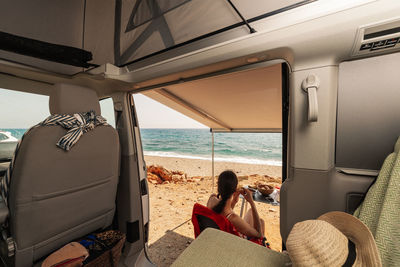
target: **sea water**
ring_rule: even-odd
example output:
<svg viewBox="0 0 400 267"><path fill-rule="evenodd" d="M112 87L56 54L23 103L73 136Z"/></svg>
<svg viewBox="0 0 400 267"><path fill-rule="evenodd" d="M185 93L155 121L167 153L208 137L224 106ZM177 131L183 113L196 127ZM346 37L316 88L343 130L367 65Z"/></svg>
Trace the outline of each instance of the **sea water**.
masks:
<svg viewBox="0 0 400 267"><path fill-rule="evenodd" d="M281 133L214 133L214 157L215 161L220 161L253 164L262 164L282 166L282 137ZM212 135L208 129L141 129L141 135L144 153L146 155L152 156L171 157L195 159L211 160L212 148ZM26 129L0 129L1 130L10 132L15 137L19 139L22 137Z"/></svg>

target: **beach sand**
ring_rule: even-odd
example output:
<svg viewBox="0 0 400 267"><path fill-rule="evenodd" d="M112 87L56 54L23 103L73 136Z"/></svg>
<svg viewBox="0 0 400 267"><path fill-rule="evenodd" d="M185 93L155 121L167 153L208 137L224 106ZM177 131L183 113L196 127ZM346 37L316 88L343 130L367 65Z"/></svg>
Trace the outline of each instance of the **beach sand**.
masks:
<svg viewBox="0 0 400 267"><path fill-rule="evenodd" d="M146 166L159 165L169 170L176 171L182 171L186 173L188 177L195 177L192 182L155 184L149 183L150 199L150 215L148 251L150 259L158 266L169 266L191 242L194 237L193 225L190 220L193 206L195 202L205 205L209 196L212 192L211 161L203 160L166 157L145 156ZM224 170L230 169L236 172L239 178L239 185L248 185L263 180L259 175L267 175L277 178L281 177L281 166L258 165L227 162L215 162L215 176ZM281 251L281 240L279 228L279 206L274 206L267 204L256 202L257 209L261 218L266 222L266 236L273 250ZM235 212L239 215L240 211L241 201L239 201L235 208Z"/></svg>
<svg viewBox="0 0 400 267"><path fill-rule="evenodd" d="M167 169L172 170L180 170L185 172L189 176L212 176L212 166L211 161L205 160L191 159L181 158L167 157L149 156L145 156L146 165L160 165ZM215 175L217 175L221 172L225 170L230 169L235 171L237 175L245 175L258 174L262 175L266 174L273 177L281 177L281 166L258 165L254 164L245 164L233 162L215 162Z"/></svg>

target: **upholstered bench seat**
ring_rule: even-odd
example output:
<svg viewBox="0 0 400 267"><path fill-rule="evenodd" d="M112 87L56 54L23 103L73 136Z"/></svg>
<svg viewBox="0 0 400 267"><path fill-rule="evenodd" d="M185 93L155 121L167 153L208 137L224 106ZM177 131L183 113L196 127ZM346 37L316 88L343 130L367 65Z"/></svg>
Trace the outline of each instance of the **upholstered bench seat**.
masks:
<svg viewBox="0 0 400 267"><path fill-rule="evenodd" d="M193 267L197 266L230 267L239 267L250 266L254 267L263 266L291 266L290 258L285 254L280 253L261 246L247 240L219 230L211 228L207 228L194 240L190 246L183 251L183 252L172 265L172 267Z"/></svg>

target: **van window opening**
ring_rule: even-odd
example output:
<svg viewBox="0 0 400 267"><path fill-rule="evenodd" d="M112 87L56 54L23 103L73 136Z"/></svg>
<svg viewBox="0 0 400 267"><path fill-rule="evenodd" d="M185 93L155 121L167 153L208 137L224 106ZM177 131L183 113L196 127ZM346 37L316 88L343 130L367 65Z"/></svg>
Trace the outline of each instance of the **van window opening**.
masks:
<svg viewBox="0 0 400 267"><path fill-rule="evenodd" d="M31 93L15 91L4 89L0 89L0 114L3 114L0 117L0 162L6 162L10 161L14 153L15 148L18 142L29 128L41 122L50 115L48 106L49 98L48 96ZM111 98L107 98L100 101L100 105L102 114L107 120L108 123L115 128L115 123L113 103ZM0 177L1 175L1 168L0 170Z"/></svg>
<svg viewBox="0 0 400 267"><path fill-rule="evenodd" d="M29 128L37 124L50 115L48 106L49 98L48 96L5 89L0 89L0 133L2 137L0 141L0 162L4 162L4 168L0 168L0 176L2 176L2 170L8 168L8 163L13 156L15 148L18 142Z"/></svg>
<svg viewBox="0 0 400 267"><path fill-rule="evenodd" d="M225 130L220 127L224 124L216 120L210 119L211 123L215 123L215 128L211 129L194 121L190 129L177 129L174 125L175 120L164 117L166 112L173 110L170 105L162 107L161 115L155 112L160 104L145 96L154 96L151 91L144 91L145 95L134 94L135 104L148 174L150 202L149 257L156 264L174 261L168 258L175 253L179 254L193 239L193 226L190 220L194 203L206 204L210 194L217 191L218 174L227 169L235 171L239 181L239 186L250 186L257 189L257 184L266 184L271 185L273 189L279 189L282 182L283 149L282 118L282 77L288 78L280 73L282 68L278 68L279 77L279 96L275 94L274 99L279 102L279 108L274 114L278 117L279 127L274 131L271 126L268 134L262 126L252 130L243 128L239 129ZM279 232L279 206L274 206L272 202L268 204L257 202L257 208L266 223L266 235L274 250L281 250L281 240ZM167 90L154 90L174 100L178 99L176 103L184 103L185 108L189 106L185 95L179 92L190 90L190 86L180 90L168 88L162 88ZM234 212L243 216L248 208L241 198L235 207ZM210 102L213 96L207 96L208 88L201 86L192 86L201 90L206 96L201 99L201 103ZM238 103L231 105L233 114L235 108L246 105ZM162 255L161 251L172 251L171 247L176 250L169 255ZM151 125L151 122L161 121L161 126ZM185 122L188 118L180 113L180 119ZM213 141L214 137L214 167L212 159ZM172 179L162 177L166 174L170 174ZM231 94L236 94L241 91L231 90ZM219 106L213 101L212 109ZM153 110L154 118L148 115ZM208 110L205 106L199 110ZM216 114L214 118L222 118ZM209 83L213 80L211 76ZM240 121L239 116L236 121ZM213 183L213 173L215 177Z"/></svg>
<svg viewBox="0 0 400 267"><path fill-rule="evenodd" d="M102 99L99 101L101 110L101 115L106 119L108 124L115 128L116 127L115 118L114 106L112 98L108 97L110 98L106 98Z"/></svg>

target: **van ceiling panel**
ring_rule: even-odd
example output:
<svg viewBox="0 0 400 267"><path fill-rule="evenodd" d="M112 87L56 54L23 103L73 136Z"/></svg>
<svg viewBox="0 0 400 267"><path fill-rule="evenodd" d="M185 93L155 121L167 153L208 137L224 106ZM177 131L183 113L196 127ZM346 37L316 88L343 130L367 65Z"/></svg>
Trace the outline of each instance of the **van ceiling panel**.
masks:
<svg viewBox="0 0 400 267"><path fill-rule="evenodd" d="M243 21L226 0L176 0L172 1L154 0L147 0L125 1L117 0L116 14L120 13L120 25L116 24L115 30L116 34L116 48L115 63L120 66L165 49L170 48L205 35L210 34ZM243 0L237 0L233 2L246 20L252 19L257 16L289 6L298 3L303 2L307 3L312 1L287 0L283 1L268 2L260 0L250 2ZM243 24L237 34L241 36L249 34L249 30Z"/></svg>
<svg viewBox="0 0 400 267"><path fill-rule="evenodd" d="M28 0L19 0L11 1L1 0L0 5L0 32L57 45L61 45L84 50L92 53L94 59L88 63L101 65L107 63L122 66L128 63L180 45L224 32L228 32L220 42L251 34L238 14L226 0L173 0L169 1L159 0L73 0L65 1L43 0L34 1ZM245 0L234 0L233 3L244 18L250 21L264 18L259 16L267 13L273 15L276 10L288 7L293 8L317 0L302 0L266 1L258 0L251 3ZM84 70L82 68L55 63L50 59L44 61L34 57L34 55L0 50L0 58L10 61L20 63L48 71L70 75ZM203 46L209 46L214 43L206 41Z"/></svg>
<svg viewBox="0 0 400 267"><path fill-rule="evenodd" d="M240 52L237 56L278 49L283 46L294 54L278 55L289 61L296 60L296 64L308 65L312 60L315 65L316 57L320 64L333 64L320 61L348 58L354 41L354 30L362 24L393 17L398 7L395 1L385 0L382 5L374 4L375 0L330 1L300 0L265 1L261 0L231 0L241 14L258 33L252 35L239 16L226 0L84 0L57 1L51 0L19 0L11 1L1 0L0 5L0 31L41 41L85 50L93 54L93 60L88 63L101 65L107 63L119 66L129 66L128 71L135 70L185 55L193 55L212 47L216 52L218 47L230 45ZM70 75L84 69L4 51L0 51L0 58L50 71ZM220 53L212 56L219 61L234 57L228 53ZM232 39L237 39L234 47Z"/></svg>
<svg viewBox="0 0 400 267"><path fill-rule="evenodd" d="M242 14L247 20L264 14L273 11L278 10L285 7L302 2L309 2L311 1L292 0L270 1L268 1L268 7L266 8L261 8L259 7L265 6L265 0L252 0L251 2L247 1L239 0L232 0L232 1L236 7Z"/></svg>
<svg viewBox="0 0 400 267"><path fill-rule="evenodd" d="M78 48L82 48L83 38L84 1L78 0L61 1L45 0L32 1L28 0L23 0L7 1L3 0L0 4L0 31L23 37L50 43ZM70 74L78 72L83 69L81 68L45 61L0 50L0 58L33 66L43 69L61 73Z"/></svg>
<svg viewBox="0 0 400 267"><path fill-rule="evenodd" d="M202 123L211 128L216 129L232 131L251 131L280 132L282 127L282 81L281 64L275 65L258 69L242 71L184 83L169 86L144 93L146 95Z"/></svg>

